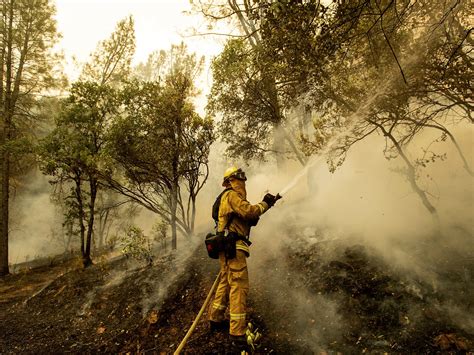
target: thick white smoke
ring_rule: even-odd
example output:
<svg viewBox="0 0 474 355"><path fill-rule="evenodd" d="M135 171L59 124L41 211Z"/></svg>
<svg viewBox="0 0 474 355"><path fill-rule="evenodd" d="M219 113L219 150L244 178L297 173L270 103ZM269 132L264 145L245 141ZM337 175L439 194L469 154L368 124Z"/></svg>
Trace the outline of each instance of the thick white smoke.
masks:
<svg viewBox="0 0 474 355"><path fill-rule="evenodd" d="M64 251L64 241L62 227L62 216L51 200L52 187L48 182L48 178L43 175L38 171L33 171L28 178L23 179L24 185L17 188L12 195L9 249L9 262L14 264L60 253Z"/></svg>
<svg viewBox="0 0 474 355"><path fill-rule="evenodd" d="M353 245L360 244L376 252L394 269L402 270L406 277L420 279L433 286L434 290L449 290L452 281L439 271L441 259L447 273L455 272L464 273L455 263L474 257L473 222L474 189L473 178L465 169L453 146L446 142L430 147L440 153L447 152L447 160L438 161L420 171L420 184L427 191L439 214L440 224L435 222L418 197L403 174L399 172L403 165L401 159L387 160L382 155L384 144L382 137L374 136L354 147L343 166L333 174L329 173L325 163L317 165L303 178L271 209L262 217L260 223L252 232L252 253L249 263L255 282L269 282L266 260L270 258L282 262L278 267L285 276L284 246L294 238L306 238L309 244L326 240L338 240L339 244ZM265 191L276 193L289 184L301 168L295 164L289 164L286 172L278 173L274 167L260 166L250 169L248 184L249 200L253 203L259 202ZM334 300L323 300L308 303L309 296L289 285L286 294L299 300L301 309L307 314L318 313L320 318L336 319L335 307L330 307ZM436 306L446 313L450 314L459 327L472 332L474 319L462 306L453 307L454 300ZM459 126L455 132L470 164L474 164L472 144L473 125ZM421 153L429 137L422 137L408 149L412 158ZM313 338L307 341L317 344L321 334L316 332ZM327 315L321 316L321 307L324 303Z"/></svg>

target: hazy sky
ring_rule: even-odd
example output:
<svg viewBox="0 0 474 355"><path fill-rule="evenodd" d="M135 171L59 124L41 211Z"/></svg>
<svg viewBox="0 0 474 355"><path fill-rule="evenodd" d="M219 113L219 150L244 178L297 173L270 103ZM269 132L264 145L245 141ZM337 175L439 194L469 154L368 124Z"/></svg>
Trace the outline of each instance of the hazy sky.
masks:
<svg viewBox="0 0 474 355"><path fill-rule="evenodd" d="M208 59L219 52L221 47L215 38L207 37L182 37L190 27L202 25L204 21L198 16L187 15L182 12L190 10L189 0L56 0L58 29L63 37L59 45L64 51L67 63L65 69L68 74L74 76L73 56L80 62L87 61L89 55L96 47L98 42L108 37L114 30L117 22L129 15L133 15L135 21L136 41L136 54L134 64L144 61L151 52L158 49L168 49L172 43L178 43L184 40L188 45L190 50L206 56Z"/></svg>

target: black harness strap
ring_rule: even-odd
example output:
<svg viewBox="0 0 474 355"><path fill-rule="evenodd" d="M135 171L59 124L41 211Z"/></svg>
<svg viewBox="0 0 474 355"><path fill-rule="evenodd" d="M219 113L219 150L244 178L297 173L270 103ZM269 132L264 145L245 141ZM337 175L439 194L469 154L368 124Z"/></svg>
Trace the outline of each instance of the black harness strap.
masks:
<svg viewBox="0 0 474 355"><path fill-rule="evenodd" d="M226 224L224 229L226 229L227 229L227 231L230 226L235 216L235 213L231 212L233 213L230 213L230 216Z"/></svg>

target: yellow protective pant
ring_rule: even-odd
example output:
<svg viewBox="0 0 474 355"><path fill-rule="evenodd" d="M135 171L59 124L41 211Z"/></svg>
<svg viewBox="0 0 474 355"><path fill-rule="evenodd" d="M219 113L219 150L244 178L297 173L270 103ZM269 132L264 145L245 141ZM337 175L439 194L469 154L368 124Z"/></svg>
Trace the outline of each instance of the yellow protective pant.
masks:
<svg viewBox="0 0 474 355"><path fill-rule="evenodd" d="M220 322L225 319L225 310L229 304L230 322L230 334L236 336L245 335L247 326L246 317L246 305L249 286L249 280L245 253L241 250L237 250L235 259L226 260L224 253L220 253L219 257L220 265L220 280L215 295L213 303L211 303L209 311L209 318L211 321Z"/></svg>

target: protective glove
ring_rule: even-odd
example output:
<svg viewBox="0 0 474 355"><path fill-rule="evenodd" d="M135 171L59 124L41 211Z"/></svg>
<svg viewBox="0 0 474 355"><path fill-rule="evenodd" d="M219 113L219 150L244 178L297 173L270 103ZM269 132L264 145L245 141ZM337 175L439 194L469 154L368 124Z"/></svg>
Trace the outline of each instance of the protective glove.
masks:
<svg viewBox="0 0 474 355"><path fill-rule="evenodd" d="M269 193L268 193L264 196L263 200L269 207L269 208L273 206L275 203L277 199L276 196L273 195Z"/></svg>
<svg viewBox="0 0 474 355"><path fill-rule="evenodd" d="M253 227L257 225L259 221L259 217L257 217L257 218L249 220L249 226Z"/></svg>

